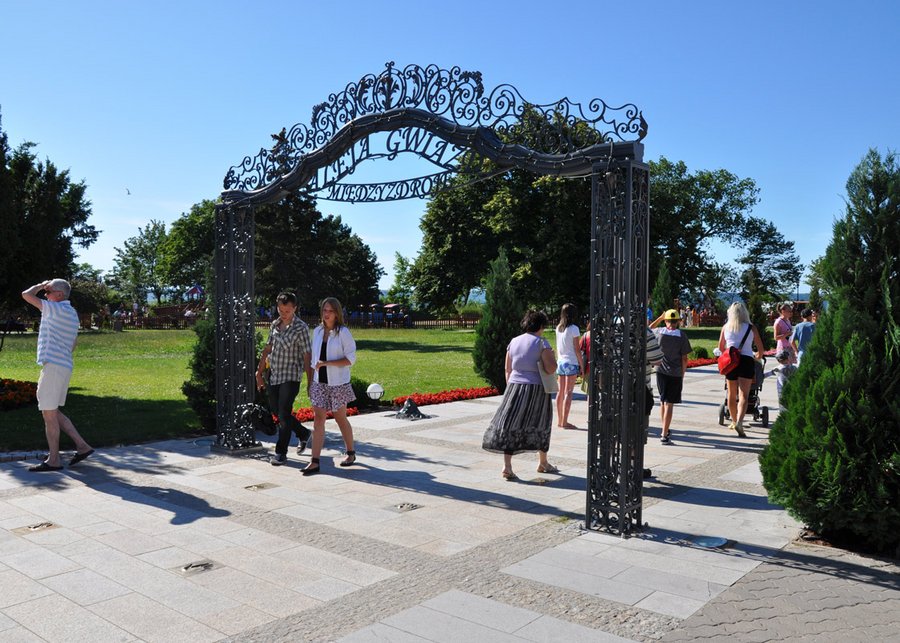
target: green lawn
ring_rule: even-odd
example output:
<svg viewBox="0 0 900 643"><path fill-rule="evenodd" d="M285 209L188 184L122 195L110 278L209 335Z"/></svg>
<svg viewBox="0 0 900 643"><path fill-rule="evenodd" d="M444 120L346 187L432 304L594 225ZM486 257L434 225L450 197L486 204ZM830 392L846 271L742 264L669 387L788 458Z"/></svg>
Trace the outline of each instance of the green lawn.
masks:
<svg viewBox="0 0 900 643"><path fill-rule="evenodd" d="M185 436L199 430L199 425L180 390L182 382L189 377L188 365L195 337L192 331L144 331L89 333L80 335L75 357L75 368L65 410L88 441L97 446L103 446ZM433 392L486 385L473 371L471 354L475 334L472 330L380 330L354 330L358 346L358 361L353 370L353 376L385 386L386 399L417 392ZM0 450L39 448L45 443L41 418L35 405L11 411L0 412ZM36 382L40 369L35 360L37 334L9 335L0 357L0 377ZM297 407L310 405L304 389L297 401Z"/></svg>
<svg viewBox="0 0 900 643"><path fill-rule="evenodd" d="M81 335L75 357L75 369L65 410L88 440L98 447L190 435L199 431L199 425L181 392L181 383L189 377L188 364L195 339L193 331L142 331L87 333ZM354 330L358 346L358 361L352 372L356 378L383 384L388 399L402 395L487 385L473 370L471 354L474 341L474 330ZM43 424L35 405L12 411L0 411L0 451L39 448L44 444ZM0 358L0 377L36 381L40 367L35 363L36 333L8 336ZM694 347L703 346L711 352L718 342L719 328L692 328L687 331ZM296 403L297 407L310 405L304 388ZM547 338L553 344L553 333L548 331Z"/></svg>

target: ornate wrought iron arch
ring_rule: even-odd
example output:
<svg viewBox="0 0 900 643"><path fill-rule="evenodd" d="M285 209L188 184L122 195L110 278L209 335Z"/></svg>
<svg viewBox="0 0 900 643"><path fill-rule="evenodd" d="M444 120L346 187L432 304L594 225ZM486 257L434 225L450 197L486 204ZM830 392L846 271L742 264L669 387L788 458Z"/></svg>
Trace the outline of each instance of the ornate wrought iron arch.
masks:
<svg viewBox="0 0 900 643"><path fill-rule="evenodd" d="M314 108L310 125L299 123L273 137L276 143L228 169L216 220L217 374L217 451L242 452L259 447L252 428L241 421L242 406L252 401L254 388L253 267L254 208L299 191L338 201L379 201L428 196L445 187L449 176L461 172L460 155L466 151L491 160L502 170L516 168L556 176L590 176L592 180L591 283L592 354L604 356L592 362L592 382L602 383L590 389L588 480L585 525L626 533L641 526L643 443L647 422L644 412L644 372L649 213L649 170L642 160L647 125L640 110L633 103L614 108L595 98L585 106L565 98L543 106L527 102L515 87L502 84L486 92L480 72L409 65L400 70L390 61L379 74L367 74ZM409 152L429 160L442 170L436 174L386 183L346 183L358 164ZM371 149L374 135L386 135L386 150Z"/></svg>

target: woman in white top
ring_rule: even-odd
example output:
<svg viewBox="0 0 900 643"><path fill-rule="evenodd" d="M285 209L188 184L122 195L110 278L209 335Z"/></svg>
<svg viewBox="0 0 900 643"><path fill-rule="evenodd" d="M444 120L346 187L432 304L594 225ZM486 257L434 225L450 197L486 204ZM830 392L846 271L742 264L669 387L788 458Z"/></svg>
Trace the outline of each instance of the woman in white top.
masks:
<svg viewBox="0 0 900 643"><path fill-rule="evenodd" d="M734 302L727 311L727 320L720 333L718 348L721 354L732 347L737 347L741 353L740 364L726 376L728 392L728 405L731 421L729 428L736 431L740 437L746 437L743 427L743 419L747 409L749 392L756 374L755 359L760 359L764 346L758 329L750 323L749 313L742 302ZM757 350L753 351L753 344Z"/></svg>
<svg viewBox="0 0 900 643"><path fill-rule="evenodd" d="M320 454L324 444L326 418L328 411L332 413L341 432L346 448L346 457L339 466L350 466L356 462L352 428L347 417L347 403L356 399L350 381L350 366L356 362L356 344L348 328L344 326L342 306L336 298L328 297L320 303L321 323L314 328L312 342L313 380L310 384L309 394L314 410L314 428L311 463L302 471L303 475L311 475L320 472Z"/></svg>
<svg viewBox="0 0 900 643"><path fill-rule="evenodd" d="M557 372L559 383L559 391L556 399L558 426L562 428L571 429L578 428L568 422L574 387L578 374L584 371L580 348L580 332L578 327L574 322L577 318L577 310L574 304L567 303L562 306L560 314L560 320L556 328L557 366Z"/></svg>

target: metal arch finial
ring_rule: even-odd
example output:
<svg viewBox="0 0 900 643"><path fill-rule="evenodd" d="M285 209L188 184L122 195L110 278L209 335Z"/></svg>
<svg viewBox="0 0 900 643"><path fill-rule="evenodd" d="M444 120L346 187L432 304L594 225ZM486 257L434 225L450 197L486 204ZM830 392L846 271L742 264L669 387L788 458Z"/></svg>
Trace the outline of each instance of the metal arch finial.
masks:
<svg viewBox="0 0 900 643"><path fill-rule="evenodd" d="M286 130L273 149L263 149L229 169L224 180L224 189L248 192L262 188L297 166L302 158L326 145L340 129L359 117L402 109L419 109L456 125L487 128L511 144L518 144L542 153L571 154L599 142L612 141L641 141L647 133L647 124L641 111L632 103L613 108L598 97L583 105L565 98L543 105L527 101L515 87L504 83L489 90L485 89L481 72L464 70L457 66L445 69L432 64L424 67L413 64L398 69L394 61L387 61L379 74L367 74L314 107L309 125L298 123ZM518 139L521 120L526 113L540 114L547 123L527 141Z"/></svg>

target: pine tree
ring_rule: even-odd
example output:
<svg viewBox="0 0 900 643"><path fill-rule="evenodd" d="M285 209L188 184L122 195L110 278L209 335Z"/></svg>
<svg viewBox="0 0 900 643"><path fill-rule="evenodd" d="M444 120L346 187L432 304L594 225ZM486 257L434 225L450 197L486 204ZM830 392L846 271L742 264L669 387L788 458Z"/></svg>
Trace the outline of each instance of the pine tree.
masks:
<svg viewBox="0 0 900 643"><path fill-rule="evenodd" d="M671 279L666 260L662 260L659 270L651 295L651 303L654 313L652 316L655 318L674 305L674 300L679 296Z"/></svg>
<svg viewBox="0 0 900 643"><path fill-rule="evenodd" d="M520 322L523 315L522 306L518 300L511 285L511 274L505 251L501 249L498 258L490 263L490 269L485 282L485 303L482 317L475 329L476 335L473 356L475 371L501 392L505 390L505 361L506 349L511 339L521 333Z"/></svg>
<svg viewBox="0 0 900 643"><path fill-rule="evenodd" d="M834 236L824 257L823 276L830 289L828 312L820 317L800 368L784 390L785 409L771 431L770 443L760 458L764 482L771 500L787 507L791 513L817 531L841 544L855 543L877 551L900 554L900 344L900 256L900 165L894 152L883 158L872 149L851 175L847 183L846 216L834 224Z"/></svg>

